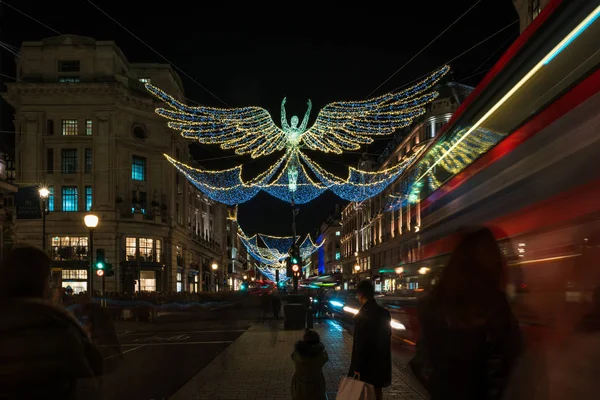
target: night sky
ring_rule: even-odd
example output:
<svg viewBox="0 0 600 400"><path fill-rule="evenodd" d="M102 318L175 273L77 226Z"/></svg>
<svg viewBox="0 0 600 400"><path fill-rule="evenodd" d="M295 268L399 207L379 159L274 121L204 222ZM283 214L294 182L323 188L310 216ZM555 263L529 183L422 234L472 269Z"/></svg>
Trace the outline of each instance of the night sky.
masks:
<svg viewBox="0 0 600 400"><path fill-rule="evenodd" d="M312 123L320 108L334 100L362 100L474 4L474 8L377 91L374 96L396 89L440 66L518 19L511 1L473 0L397 3L397 7L408 7L399 12L382 5L377 6L362 2L360 8L337 8L332 3L277 2L278 7L235 9L233 2L212 3L175 0L156 2L99 0L94 3L126 28L121 27L86 0L51 2L36 0L4 1L36 19L39 23L0 3L0 42L19 48L21 42L67 33L115 41L130 62L166 63L161 55L175 65L183 81L187 97L192 101L212 106L260 106L269 110L278 125L281 100L287 96L287 114L303 116L308 98L313 102ZM475 86L519 34L517 22L481 45L452 62L452 80ZM239 221L245 232L278 235L291 235L291 210L289 205L262 192L252 200L240 206ZM311 203L300 207L298 229L300 233L314 232L336 205L345 203L331 193L327 192ZM208 169L226 168L251 160L244 157L231 157L234 153L221 151L217 146L194 146L191 153ZM341 157L316 158L334 173L343 174L343 164L355 165L360 154L352 153ZM2 72L0 82L10 81L15 76L14 55L0 48ZM9 107L3 105L2 126L4 140L13 128ZM250 162L243 177L262 171L272 159ZM362 150L375 157L387 142L379 141ZM134 35L155 50L151 50ZM241 29L234 32L223 29Z"/></svg>

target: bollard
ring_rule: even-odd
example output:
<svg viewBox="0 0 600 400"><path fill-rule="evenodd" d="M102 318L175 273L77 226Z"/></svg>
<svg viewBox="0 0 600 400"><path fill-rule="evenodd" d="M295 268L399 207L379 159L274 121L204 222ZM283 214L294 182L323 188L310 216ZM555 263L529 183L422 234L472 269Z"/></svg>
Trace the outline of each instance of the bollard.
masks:
<svg viewBox="0 0 600 400"><path fill-rule="evenodd" d="M306 328L309 329L313 329L313 312L312 307L309 306L306 312Z"/></svg>

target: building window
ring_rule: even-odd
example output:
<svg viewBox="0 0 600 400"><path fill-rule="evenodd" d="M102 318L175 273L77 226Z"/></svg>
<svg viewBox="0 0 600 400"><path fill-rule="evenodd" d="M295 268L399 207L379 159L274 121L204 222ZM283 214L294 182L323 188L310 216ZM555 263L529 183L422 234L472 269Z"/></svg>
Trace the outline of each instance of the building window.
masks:
<svg viewBox="0 0 600 400"><path fill-rule="evenodd" d="M93 121L89 119L87 119L86 122L86 135L91 136L93 133Z"/></svg>
<svg viewBox="0 0 600 400"><path fill-rule="evenodd" d="M147 206L147 197L146 192L139 192L134 190L133 192L132 190L132 198L139 206L140 210L142 214L146 214ZM135 204L133 204L132 207L132 213L136 212L135 211Z"/></svg>
<svg viewBox="0 0 600 400"><path fill-rule="evenodd" d="M54 149L47 149L47 173L49 174L53 174L54 170Z"/></svg>
<svg viewBox="0 0 600 400"><path fill-rule="evenodd" d="M135 261L139 249L140 261L144 262L160 262L161 258L160 254L161 250L161 240L157 240L150 238L145 238L127 237L125 246L126 250L126 257L127 261Z"/></svg>
<svg viewBox="0 0 600 400"><path fill-rule="evenodd" d="M426 138L430 138L435 136L435 132L432 130L432 126L430 123L426 123L424 129L424 137Z"/></svg>
<svg viewBox="0 0 600 400"><path fill-rule="evenodd" d="M62 189L62 211L67 212L74 212L78 211L78 194L77 187L68 187L64 186Z"/></svg>
<svg viewBox="0 0 600 400"><path fill-rule="evenodd" d="M176 288L177 292L181 292L182 290L182 273L178 272L177 275L177 279Z"/></svg>
<svg viewBox="0 0 600 400"><path fill-rule="evenodd" d="M62 164L62 174L73 174L77 172L77 149L63 149L61 154Z"/></svg>
<svg viewBox="0 0 600 400"><path fill-rule="evenodd" d="M144 83L144 84L147 83L151 83L151 79L149 78L139 78L139 82Z"/></svg>
<svg viewBox="0 0 600 400"><path fill-rule="evenodd" d="M132 179L134 180L145 181L146 163L146 159L142 157L137 156L133 156L132 165Z"/></svg>
<svg viewBox="0 0 600 400"><path fill-rule="evenodd" d="M52 260L59 261L86 260L88 255L88 237L86 236L79 237L75 236L65 236L61 237L51 237Z"/></svg>
<svg viewBox="0 0 600 400"><path fill-rule="evenodd" d="M58 61L58 72L79 72L80 70L80 60L62 60Z"/></svg>
<svg viewBox="0 0 600 400"><path fill-rule="evenodd" d="M86 186L85 189L85 195L86 203L85 210L87 211L91 211L92 207L93 196L92 195L92 187L90 186Z"/></svg>
<svg viewBox="0 0 600 400"><path fill-rule="evenodd" d="M536 18L541 13L541 9L540 0L533 0L532 3L532 20Z"/></svg>
<svg viewBox="0 0 600 400"><path fill-rule="evenodd" d="M87 148L89 149L85 149L85 173L88 174L92 172L92 149Z"/></svg>
<svg viewBox="0 0 600 400"><path fill-rule="evenodd" d="M442 130L444 126L447 123L444 121L437 121L435 125L435 130L436 134L439 134Z"/></svg>
<svg viewBox="0 0 600 400"><path fill-rule="evenodd" d="M47 120L46 124L46 134L49 135L53 135L54 133L54 120Z"/></svg>
<svg viewBox="0 0 600 400"><path fill-rule="evenodd" d="M341 254L340 252L336 252L335 255L335 260L340 260L341 258Z"/></svg>
<svg viewBox="0 0 600 400"><path fill-rule="evenodd" d="M64 77L59 77L59 82L62 83L78 83L80 82L80 78L77 76L62 76Z"/></svg>
<svg viewBox="0 0 600 400"><path fill-rule="evenodd" d="M340 231L336 231L335 237L336 236L340 236L341 234L341 232Z"/></svg>
<svg viewBox="0 0 600 400"><path fill-rule="evenodd" d="M49 194L48 199L48 203L47 207L49 212L53 212L55 209L54 210L55 194L53 185L48 187Z"/></svg>
<svg viewBox="0 0 600 400"><path fill-rule="evenodd" d="M78 120L74 119L68 119L66 120L62 120L62 135L77 135L78 133Z"/></svg>

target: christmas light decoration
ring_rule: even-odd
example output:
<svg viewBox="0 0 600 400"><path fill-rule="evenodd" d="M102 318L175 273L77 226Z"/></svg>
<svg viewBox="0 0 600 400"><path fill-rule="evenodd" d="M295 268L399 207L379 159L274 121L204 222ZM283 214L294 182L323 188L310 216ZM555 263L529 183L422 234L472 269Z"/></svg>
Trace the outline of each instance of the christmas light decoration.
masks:
<svg viewBox="0 0 600 400"><path fill-rule="evenodd" d="M194 139L203 144L217 144L223 149L232 149L237 154L259 158L285 149L285 154L273 165L254 179L244 182L241 177L242 166L220 171L212 171L193 168L166 156L198 189L214 200L230 205L238 204L249 200L262 190L284 201L299 204L308 203L329 188L345 200L360 201L376 195L401 174L410 162L403 162L385 171L371 172L350 168L348 179L342 179L333 175L308 158L301 150L305 148L321 152L339 154L373 142L372 136L390 135L397 129L410 125L414 119L425 112L425 106L438 96L438 92L428 92L448 71L450 67L444 66L422 81L402 91L362 101L333 102L327 105L318 113L315 123L307 129L312 103L308 101L308 108L300 125L298 116L293 116L288 124L284 99L281 106L281 128L276 126L268 111L259 107L250 107L223 109L203 106L191 107L182 103L155 86L146 83L147 90L166 103L170 108L157 108L156 112L169 120L168 126L181 132L184 137ZM305 164L316 177L318 183L308 174Z"/></svg>
<svg viewBox="0 0 600 400"><path fill-rule="evenodd" d="M456 175L505 137L505 134L480 128L473 130L468 136L461 140L468 128L462 128L432 146L425 155L406 176L401 179L397 186L388 197L386 211L395 211L409 203L415 203L421 199L420 194L427 181L430 191L436 190L450 177ZM437 162L436 168L429 167ZM440 181L439 176L445 177ZM418 179L423 176L427 179ZM443 154L443 159L438 161Z"/></svg>
<svg viewBox="0 0 600 400"><path fill-rule="evenodd" d="M252 236L247 236L240 227L238 229L238 236L251 256L261 263L272 268L284 268L286 259L293 244L298 242L299 237L294 238L290 236L280 237L263 234L256 234ZM300 253L303 260L308 260L312 254L320 248L325 243L324 239L320 244L315 244L309 234L299 245ZM259 238L263 245L259 242Z"/></svg>

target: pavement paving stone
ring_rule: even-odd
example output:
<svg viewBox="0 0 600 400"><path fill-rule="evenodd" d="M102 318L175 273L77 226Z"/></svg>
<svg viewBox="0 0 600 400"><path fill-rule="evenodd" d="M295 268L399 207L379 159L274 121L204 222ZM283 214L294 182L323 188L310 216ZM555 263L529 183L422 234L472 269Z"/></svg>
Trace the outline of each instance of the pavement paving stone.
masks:
<svg viewBox="0 0 600 400"><path fill-rule="evenodd" d="M191 400L202 400L206 399L227 400L247 399L252 400L282 400L291 398L290 389L294 366L290 358L295 342L301 339L303 331L285 331L279 322L267 321L262 324L254 324L187 384L194 385ZM315 326L321 337L329 356L329 361L324 367L324 371L329 399L334 400L340 379L347 374L351 358L352 336L336 323L331 321ZM393 364L393 383L391 387L384 389L384 397L388 399L409 400L425 399L426 395L422 393L412 378L404 371L402 366ZM191 392L188 386L186 393Z"/></svg>

